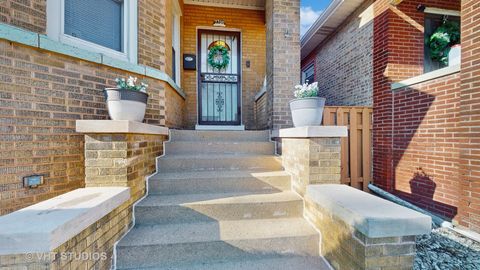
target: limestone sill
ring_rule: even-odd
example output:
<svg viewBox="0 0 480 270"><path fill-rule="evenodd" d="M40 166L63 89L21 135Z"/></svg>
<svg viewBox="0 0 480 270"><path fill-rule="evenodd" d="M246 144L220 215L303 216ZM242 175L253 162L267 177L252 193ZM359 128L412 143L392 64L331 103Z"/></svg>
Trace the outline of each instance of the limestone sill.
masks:
<svg viewBox="0 0 480 270"><path fill-rule="evenodd" d="M130 198L130 189L125 187L97 187L93 188L81 188L33 205L0 217L0 255L7 255L31 253L44 253L52 251L87 228L118 207Z"/></svg>
<svg viewBox="0 0 480 270"><path fill-rule="evenodd" d="M394 237L420 235L429 233L431 230L431 218L428 216L386 200L356 189L346 185L322 184L324 185L309 185L307 188L306 199L314 202L317 206L326 210L330 213L359 231L366 236L370 238Z"/></svg>

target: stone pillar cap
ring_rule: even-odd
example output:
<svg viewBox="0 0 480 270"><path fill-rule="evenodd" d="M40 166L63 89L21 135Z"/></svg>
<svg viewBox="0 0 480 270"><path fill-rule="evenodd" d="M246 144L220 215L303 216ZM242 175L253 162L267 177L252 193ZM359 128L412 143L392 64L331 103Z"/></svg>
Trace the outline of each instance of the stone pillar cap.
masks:
<svg viewBox="0 0 480 270"><path fill-rule="evenodd" d="M94 187L90 188L82 188L69 192L0 217L0 255L7 255L31 253L43 253L52 251L90 226L112 211L130 198L130 189L126 187Z"/></svg>
<svg viewBox="0 0 480 270"><path fill-rule="evenodd" d="M272 137L287 138L313 138L344 137L348 137L348 131L346 126L307 126L303 127L290 128L277 130L272 131Z"/></svg>
<svg viewBox="0 0 480 270"><path fill-rule="evenodd" d="M366 236L372 238L410 236L430 233L431 229L431 217L410 209L346 185L332 184L324 184L322 185L309 185L307 188L306 197L317 205L356 229Z"/></svg>
<svg viewBox="0 0 480 270"><path fill-rule="evenodd" d="M164 135L168 135L169 131L167 127L152 125L133 121L123 120L76 120L76 132L83 133L132 133L141 134Z"/></svg>

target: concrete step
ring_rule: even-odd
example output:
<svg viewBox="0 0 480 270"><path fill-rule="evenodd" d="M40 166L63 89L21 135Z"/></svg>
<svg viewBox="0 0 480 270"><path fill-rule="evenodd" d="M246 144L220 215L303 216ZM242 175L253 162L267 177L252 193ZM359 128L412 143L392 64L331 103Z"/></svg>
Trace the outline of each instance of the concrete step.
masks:
<svg viewBox="0 0 480 270"><path fill-rule="evenodd" d="M174 223L183 223L204 222L222 220L260 219L264 218L268 219L298 217L302 217L303 213L303 201L295 192L288 191L267 194L224 193L206 194L195 194L164 196L158 196L150 195L135 206L135 210L136 224L143 225Z"/></svg>
<svg viewBox="0 0 480 270"><path fill-rule="evenodd" d="M211 153L214 154L247 154L270 155L275 155L275 145L273 142L253 141L207 141L209 142L201 141L174 141L165 143L165 151L166 155L187 154L207 154Z"/></svg>
<svg viewBox="0 0 480 270"><path fill-rule="evenodd" d="M226 141L261 141L266 142L270 140L270 135L268 130L260 131L206 131L184 130L171 130L170 136L170 141L209 141L213 142Z"/></svg>
<svg viewBox="0 0 480 270"><path fill-rule="evenodd" d="M165 195L210 193L214 191L220 193L249 192L273 192L291 190L291 176L287 173L283 171L260 172L252 171L225 171L223 172L209 171L204 172L190 172L168 173L159 173L150 178L149 183L149 194Z"/></svg>
<svg viewBox="0 0 480 270"><path fill-rule="evenodd" d="M280 158L270 155L249 155L241 154L237 155L225 154L205 154L203 155L168 155L157 159L158 168L160 173L169 172L202 171L250 170L260 170L277 171L282 169Z"/></svg>
<svg viewBox="0 0 480 270"><path fill-rule="evenodd" d="M152 226L136 226L117 244L117 267L122 268L134 268L162 266L167 268L182 264L200 264L204 262L218 263L233 260L242 261L281 255L318 256L319 252L319 234L302 218L288 218L290 219L243 220L193 223L160 225Z"/></svg>
<svg viewBox="0 0 480 270"><path fill-rule="evenodd" d="M159 267L137 268L139 267L131 268L116 268L119 270L128 270L132 269L141 270L213 270L263 270L267 269L276 270L333 270L325 260L323 257L302 256L264 256L266 257L252 260L230 261L213 263L207 262L167 267L157 266Z"/></svg>

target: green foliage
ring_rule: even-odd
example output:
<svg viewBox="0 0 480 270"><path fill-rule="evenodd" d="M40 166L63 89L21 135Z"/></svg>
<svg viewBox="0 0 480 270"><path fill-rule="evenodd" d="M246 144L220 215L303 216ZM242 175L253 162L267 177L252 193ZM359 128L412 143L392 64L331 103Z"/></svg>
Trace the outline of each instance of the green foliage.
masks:
<svg viewBox="0 0 480 270"><path fill-rule="evenodd" d="M429 48L432 60L448 65L448 55L452 46L460 43L460 27L458 23L450 21L446 21L440 26L439 26L426 42Z"/></svg>
<svg viewBox="0 0 480 270"><path fill-rule="evenodd" d="M209 65L218 70L224 69L228 66L230 59L230 58L227 47L220 45L216 45L211 47L208 54L208 58L207 60ZM222 61L218 61L217 58L218 54L222 57Z"/></svg>

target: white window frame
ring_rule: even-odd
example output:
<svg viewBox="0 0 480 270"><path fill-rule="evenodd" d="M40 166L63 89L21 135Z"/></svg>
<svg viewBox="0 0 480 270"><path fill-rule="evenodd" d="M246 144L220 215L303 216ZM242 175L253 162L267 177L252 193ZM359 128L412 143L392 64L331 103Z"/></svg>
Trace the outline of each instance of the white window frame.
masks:
<svg viewBox="0 0 480 270"><path fill-rule="evenodd" d="M182 14L179 2L174 0L173 5L172 39L172 46L175 50L175 78L173 78L178 86L181 86L181 59L182 61L181 52L181 43L180 39L181 35L181 18Z"/></svg>
<svg viewBox="0 0 480 270"><path fill-rule="evenodd" d="M137 0L124 0L123 13L123 24L122 28L123 32L123 52L116 51L116 50L65 34L64 30L65 12L65 0L47 0L47 35L50 39L69 45L83 49L104 54L105 55L116 59L125 61L136 64L138 58L137 54L138 20L137 10L138 8Z"/></svg>

